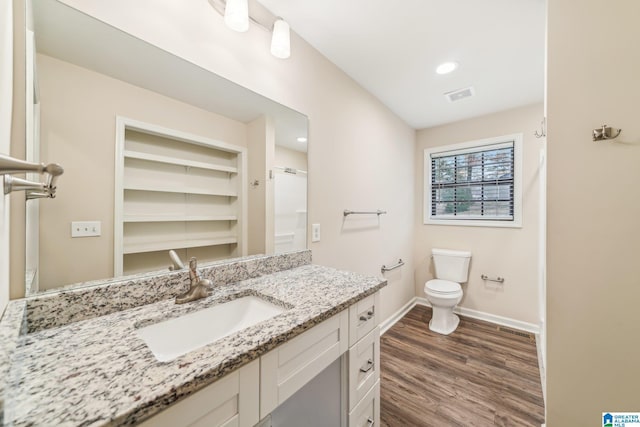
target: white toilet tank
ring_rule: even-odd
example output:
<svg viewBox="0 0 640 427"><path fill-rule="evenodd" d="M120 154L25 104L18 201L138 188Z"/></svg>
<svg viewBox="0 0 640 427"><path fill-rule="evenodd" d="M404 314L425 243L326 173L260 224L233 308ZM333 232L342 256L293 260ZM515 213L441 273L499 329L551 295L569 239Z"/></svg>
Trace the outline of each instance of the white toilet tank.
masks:
<svg viewBox="0 0 640 427"><path fill-rule="evenodd" d="M432 253L435 270L435 274L437 279L447 280L459 283L466 283L468 279L469 266L471 257L471 252L465 251L460 251L444 249L439 249L433 248Z"/></svg>

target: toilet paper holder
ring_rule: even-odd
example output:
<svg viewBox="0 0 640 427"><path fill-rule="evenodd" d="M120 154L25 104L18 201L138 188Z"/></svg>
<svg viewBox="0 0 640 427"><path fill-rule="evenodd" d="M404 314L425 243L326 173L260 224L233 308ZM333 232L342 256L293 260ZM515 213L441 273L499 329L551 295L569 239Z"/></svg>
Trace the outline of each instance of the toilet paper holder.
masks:
<svg viewBox="0 0 640 427"><path fill-rule="evenodd" d="M504 278L499 276L494 278L488 276L484 274L481 274L481 278L486 281L498 282L499 283L504 283L505 279Z"/></svg>

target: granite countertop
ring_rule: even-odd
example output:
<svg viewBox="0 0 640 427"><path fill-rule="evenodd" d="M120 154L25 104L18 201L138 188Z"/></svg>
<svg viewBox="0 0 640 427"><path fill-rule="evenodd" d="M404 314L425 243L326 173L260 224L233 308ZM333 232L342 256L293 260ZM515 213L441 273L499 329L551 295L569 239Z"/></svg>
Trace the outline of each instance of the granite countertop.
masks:
<svg viewBox="0 0 640 427"><path fill-rule="evenodd" d="M193 393L351 305L386 285L386 280L309 264L266 275L216 287L209 298L178 306L169 299L26 334L26 303L22 315L16 305L3 319L5 335L13 327L22 329L23 333L14 335L14 346L4 350L9 363L4 388L4 425L17 426L43 425L70 426L118 426L133 425L160 411L180 399ZM136 333L136 328L224 302L245 295L255 295L288 308L284 313L167 362L158 362L146 345Z"/></svg>

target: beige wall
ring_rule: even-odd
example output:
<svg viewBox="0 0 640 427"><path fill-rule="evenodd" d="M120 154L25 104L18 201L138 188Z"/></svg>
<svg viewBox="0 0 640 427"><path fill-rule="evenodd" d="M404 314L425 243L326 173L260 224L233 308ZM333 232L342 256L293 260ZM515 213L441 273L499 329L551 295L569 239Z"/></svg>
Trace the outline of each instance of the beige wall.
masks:
<svg viewBox="0 0 640 427"><path fill-rule="evenodd" d="M10 151L10 141L11 135L13 92L13 7L11 0L0 3L0 92L4 95L0 100L0 154L8 155ZM9 234L9 198L1 194L0 199L0 318L9 299L9 251L10 247Z"/></svg>
<svg viewBox="0 0 640 427"><path fill-rule="evenodd" d="M639 388L640 382L638 304L640 300L640 273L638 267L640 248L640 200L637 186L640 181L640 86L639 81L640 57L638 53L640 2L624 0L587 0L578 4L571 0L549 0L548 5L548 217L547 296L548 330L547 407L549 427L601 425L603 411L640 411ZM624 130L615 141L592 142L591 131L604 123Z"/></svg>
<svg viewBox="0 0 640 427"><path fill-rule="evenodd" d="M27 25L25 21L25 0L13 0L14 30L13 81L13 99L10 155L16 158L25 159L25 148L26 130L25 126L26 114L25 93L26 81L25 74L26 60L25 33L22 29ZM15 299L24 296L25 266L24 260L25 246L25 196L23 191L12 193L9 197L11 202L10 213L10 258L9 262L10 284L10 298Z"/></svg>
<svg viewBox="0 0 640 427"><path fill-rule="evenodd" d="M269 126L264 115L247 124L247 138L249 154L248 159L248 180L249 184L248 193L248 255L266 254L266 225L267 221L266 212L267 184L268 177L267 168L267 141L272 141L273 126ZM257 181L257 185L252 184Z"/></svg>
<svg viewBox="0 0 640 427"><path fill-rule="evenodd" d="M116 131L115 121L117 115L246 147L247 128L245 124L194 107L155 93L45 55L38 55L37 64L41 103L41 160L59 162L66 169L59 182L56 200L41 200L40 208L40 289L46 289L77 282L113 276L114 171ZM102 221L102 235L98 237L71 239L70 234L70 222L96 220ZM16 261L21 257L13 255L12 260Z"/></svg>
<svg viewBox="0 0 640 427"><path fill-rule="evenodd" d="M106 3L98 0L66 0L65 2L122 29L276 101L301 112L309 117L309 223L320 223L322 227L322 241L310 245L316 263L378 276L381 265L395 262L399 256L407 261L412 259L414 201L414 175L413 164L415 132L371 95L298 36L292 33L292 57L286 60L276 59L269 54L270 34L253 24L247 33L235 33L224 26L222 18L207 2L190 2L187 8L180 2L158 4L152 0L142 0L135 3L119 0ZM414 296L412 262L388 275L389 286L383 290L382 318L386 318ZM343 221L342 210L347 209L378 209L387 209L389 214L379 218L351 217ZM252 9L260 6L252 2Z"/></svg>
<svg viewBox="0 0 640 427"><path fill-rule="evenodd" d="M277 166L292 168L303 171L307 171L308 164L307 153L298 151L286 148L285 147L276 145L275 150L274 165Z"/></svg>
<svg viewBox="0 0 640 427"><path fill-rule="evenodd" d="M464 293L460 306L465 308L539 325L538 306L538 273L539 187L538 178L540 142L533 136L533 130L537 128L543 116L543 106L538 104L418 131L415 158L416 166L415 219L416 223L415 256L416 295L422 296L425 282L434 277L430 256L431 247L472 251L472 258L469 280L463 287ZM522 228L506 228L440 225L423 225L424 177L424 149L516 133L523 133L523 205ZM504 284L485 282L480 278L481 274L504 277Z"/></svg>

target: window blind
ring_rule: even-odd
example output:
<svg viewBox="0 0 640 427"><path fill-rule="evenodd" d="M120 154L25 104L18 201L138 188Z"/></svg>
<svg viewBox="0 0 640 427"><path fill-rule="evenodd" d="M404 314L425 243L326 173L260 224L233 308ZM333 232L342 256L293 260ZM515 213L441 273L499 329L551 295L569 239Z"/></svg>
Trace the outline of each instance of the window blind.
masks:
<svg viewBox="0 0 640 427"><path fill-rule="evenodd" d="M474 219L508 221L514 221L514 142L509 142L494 145L462 150L436 153L431 153L431 219Z"/></svg>

